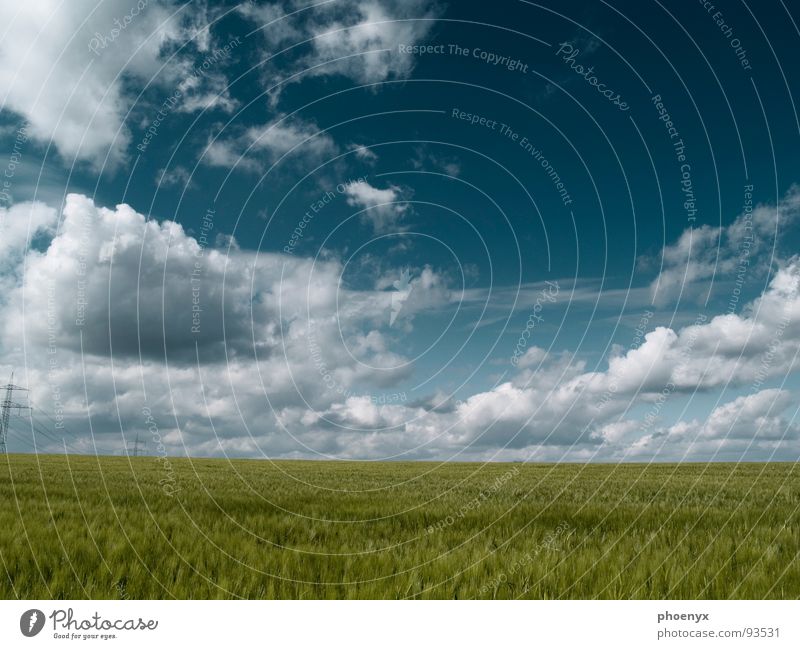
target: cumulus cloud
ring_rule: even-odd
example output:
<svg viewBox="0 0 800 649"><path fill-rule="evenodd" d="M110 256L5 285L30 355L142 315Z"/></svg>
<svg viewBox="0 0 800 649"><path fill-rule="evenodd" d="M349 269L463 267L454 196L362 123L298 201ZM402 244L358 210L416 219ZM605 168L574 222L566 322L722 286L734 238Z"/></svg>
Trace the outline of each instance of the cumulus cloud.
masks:
<svg viewBox="0 0 800 649"><path fill-rule="evenodd" d="M57 210L41 202L28 202L0 208L0 271L6 271L13 270L19 263L30 243L40 236L53 233L56 226L57 216Z"/></svg>
<svg viewBox="0 0 800 649"><path fill-rule="evenodd" d="M208 361L222 356L268 358L279 356L297 340L304 341L311 325L327 353L338 348L326 338L340 327L353 337L353 349L362 349L365 354L388 354L384 345L361 345L362 323L373 320L388 306L388 300L377 291L352 291L342 284L339 261L322 261L275 253L260 253L215 247L215 215L209 213L201 224L199 238L189 235L177 222L149 220L125 204L110 209L97 206L89 197L71 193L65 201L60 228L44 250L28 250L23 278L6 302L15 317L5 319L6 340L22 334L18 309L26 307L25 334L30 341L44 344L48 336L46 326L54 327L61 347L90 354L157 358L194 356L197 348ZM43 227L52 229L55 211L38 204L22 204L13 208L7 221L14 219L17 244L24 250L26 224L33 213ZM343 372L354 369L342 358L328 360ZM336 298L359 304L358 309L338 308ZM54 294L58 299L48 301L48 294ZM376 332L369 341L380 340Z"/></svg>
<svg viewBox="0 0 800 649"><path fill-rule="evenodd" d="M436 4L430 0L343 0L336 3L301 8L294 2L273 3L262 5L243 5L241 12L260 26L263 37L273 50L300 44L293 52L302 52L287 67L283 66L286 78L295 83L304 77L340 75L359 83L375 83L391 78L404 78L412 71L415 61L412 55L398 52L398 45L418 42L426 38L432 26L431 18L436 15Z"/></svg>
<svg viewBox="0 0 800 649"><path fill-rule="evenodd" d="M384 189L377 188L366 182L366 181L348 184L345 192L348 205L360 208L364 211L360 215L361 222L371 225L375 233L380 234L397 230L399 221L409 209L409 204L403 201L401 187L390 185Z"/></svg>
<svg viewBox="0 0 800 649"><path fill-rule="evenodd" d="M409 373L407 359L392 351L380 331L371 328L381 314L388 321L389 298L379 291L355 291L342 284L340 262L312 260L276 253L262 253L214 247L214 215L209 216L196 239L175 222L149 220L126 204L104 209L85 196L70 193L65 202L58 231L54 229L57 211L38 204L19 204L3 215L12 235L3 240L18 260L17 268L4 271L2 346L5 363L22 365L23 349L30 384L39 386L34 397L44 404L50 399L46 387L54 378L71 417L80 423L85 380L91 406L109 414L122 407L129 417L143 404L144 384L162 405L161 417L176 420L180 427L202 432L185 443L205 444L212 431L202 419L207 408L220 417L225 439L247 430L245 423L268 422L271 436L281 430L271 414L291 406L323 410L337 400L379 386L391 385ZM39 248L28 248L28 227L49 237ZM360 304L360 309L339 309L337 301ZM59 360L55 370L49 366L51 358Z"/></svg>
<svg viewBox="0 0 800 649"><path fill-rule="evenodd" d="M800 187L794 184L776 205L749 205L729 226L715 227L707 225L686 229L675 243L664 247L659 260L643 258L644 265L661 264L659 274L650 285L652 302L659 305L672 303L681 296L688 299L705 298L710 289L712 280L728 284L763 278L773 262L767 255L772 249L777 237L800 220Z"/></svg>
<svg viewBox="0 0 800 649"><path fill-rule="evenodd" d="M800 449L800 424L786 419L782 414L796 401L789 391L775 388L757 391L739 397L714 409L704 421L696 418L688 421L680 421L670 426L659 428L652 433L628 439L631 453L635 456L660 454L675 457L691 457L700 459L738 459L755 456L766 460L783 450L795 455ZM623 426L633 422L620 422ZM638 427L633 425L632 431L636 431Z"/></svg>
<svg viewBox="0 0 800 649"><path fill-rule="evenodd" d="M227 76L218 72L213 72L203 75L190 75L178 84L178 88L183 99L176 107L176 111L184 113L217 109L230 114L240 104L230 96Z"/></svg>
<svg viewBox="0 0 800 649"><path fill-rule="evenodd" d="M204 23L206 17L204 8L193 3L177 11L178 5L151 2L138 4L127 0L113 0L102 2L53 3L43 0L34 0L17 5L7 16L7 27L0 45L0 91L5 101L0 108L18 113L28 122L30 135L45 143L52 141L64 157L87 161L98 167L122 162L132 137L124 118L132 104L124 85L131 79L174 87L182 82L191 102L181 109L195 110L208 105L199 94L201 81L186 81L186 73L193 65L192 53L208 51L210 37ZM192 49L170 59L168 54L194 38ZM210 75L211 89L222 90L222 80ZM230 101L223 92L223 108Z"/></svg>
<svg viewBox="0 0 800 649"><path fill-rule="evenodd" d="M341 74L361 83L371 83L393 77L405 77L411 70L415 61L412 57L399 54L398 45L406 43L414 43L424 39L430 28L431 2L402 0L392 1L352 2L346 9L346 18L340 14L331 22L324 18L312 22L313 45L314 51L305 61L312 74ZM318 68L312 67L323 62L327 64Z"/></svg>
<svg viewBox="0 0 800 649"><path fill-rule="evenodd" d="M524 369L540 366L544 362L548 355L546 350L536 346L532 346L526 350L524 354L520 357L517 363L517 367Z"/></svg>
<svg viewBox="0 0 800 649"><path fill-rule="evenodd" d="M19 204L3 213L10 267L3 271L2 373L23 365L33 401L52 413L55 402L64 412L76 446L90 449L85 429L89 413L96 442L120 449L119 433L147 432L140 409L150 407L171 452L293 457L519 459L678 457L683 453L747 453L749 448L786 454L797 446L797 427L782 415L795 397L766 383L796 369L800 338L800 261L793 259L776 272L763 294L737 314L703 317L682 328L655 327L635 349L613 351L606 369L587 370L587 362L568 352L551 352L531 345L519 363L491 389L474 391L459 401L440 390L429 399L411 398L400 388L414 370L410 359L394 350L392 271L379 275L370 288L352 289L342 277L343 264L334 258L319 260L215 246L216 215L208 215L201 232L193 235L174 222L147 219L126 204L106 209L83 195L70 194L61 212L39 203ZM403 308L409 316L452 304L456 297L442 274L427 266L407 271ZM674 396L731 389L746 393L713 409L706 418L668 423L663 404ZM633 418L635 408L648 412Z"/></svg>
<svg viewBox="0 0 800 649"><path fill-rule="evenodd" d="M797 351L800 346L800 300L798 293L800 264L796 259L777 272L764 294L746 308L746 316L724 315L698 321L677 331L661 326L648 333L639 347L611 356L606 371L586 371L585 363L566 353L551 354L531 347L518 373L489 391L476 393L450 409L422 408L418 405L395 405L384 410L368 408L361 401L338 405L332 413L341 427L358 426L368 419L374 427L389 430L387 448L395 448L403 433L417 456L503 457L507 459L544 459L640 456L646 449L650 457L658 456L657 438L696 430L698 437L749 439L774 440L776 435L781 437L780 447L786 450L782 435L794 440L796 430L775 416L789 404L790 393L761 388L769 378L781 376L798 368ZM663 403L673 395L747 386L757 393L713 410L707 422L679 423L669 430L660 426ZM642 420L619 419L636 403L650 409ZM670 453L677 453L675 445L669 446Z"/></svg>
<svg viewBox="0 0 800 649"><path fill-rule="evenodd" d="M694 419L686 426L678 425L670 427L667 434L675 434L680 430L682 434L691 438L699 437L717 439L775 440L798 435L798 425L788 423L781 415L794 402L790 391L779 389L767 389L752 394L739 397L733 401L716 408L704 423Z"/></svg>

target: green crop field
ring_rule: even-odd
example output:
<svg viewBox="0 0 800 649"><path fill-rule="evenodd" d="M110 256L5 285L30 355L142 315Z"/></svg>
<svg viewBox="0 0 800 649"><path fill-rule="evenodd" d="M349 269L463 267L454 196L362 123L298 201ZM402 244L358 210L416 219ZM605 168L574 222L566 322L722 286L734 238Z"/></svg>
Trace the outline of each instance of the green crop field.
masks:
<svg viewBox="0 0 800 649"><path fill-rule="evenodd" d="M0 459L0 596L7 598L800 598L800 469L794 464L571 465L312 462L62 456L9 455Z"/></svg>

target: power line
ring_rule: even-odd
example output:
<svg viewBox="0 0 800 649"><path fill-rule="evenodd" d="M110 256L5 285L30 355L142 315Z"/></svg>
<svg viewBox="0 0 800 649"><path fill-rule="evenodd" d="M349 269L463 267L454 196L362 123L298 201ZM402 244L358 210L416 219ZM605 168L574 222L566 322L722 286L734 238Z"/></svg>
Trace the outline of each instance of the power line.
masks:
<svg viewBox="0 0 800 649"><path fill-rule="evenodd" d="M44 410L34 406L13 402L13 391L27 391L29 389L13 384L13 371L9 384L0 387L0 395L5 390L5 397L0 403L0 454L7 454L7 442L10 433L14 433L14 439L24 443L38 453L36 438L40 437L61 447L66 451L81 454L86 451L74 447L67 439L78 440L79 436L65 425L62 418L56 419ZM147 452L147 442L140 442L138 431L135 441L126 443L124 452L135 457ZM15 409L19 412L25 410L29 411L29 430L21 430L19 425L12 425L10 414ZM41 415L49 420L50 425L37 417ZM67 435L59 435L59 430L64 431Z"/></svg>
<svg viewBox="0 0 800 649"><path fill-rule="evenodd" d="M11 410L16 408L18 413L24 409L30 410L29 406L22 404L13 401L13 394L15 391L22 392L27 392L27 389L13 384L14 373L12 370L10 382L4 386L0 386L0 391L5 390L5 397L0 404L0 454L7 454L7 440L10 421Z"/></svg>
<svg viewBox="0 0 800 649"><path fill-rule="evenodd" d="M32 404L25 408L29 409L28 426L24 426L20 421L19 427L9 424L5 430L16 433L15 437L19 440L25 440L26 444L31 445L37 451L36 437L39 436L59 446L76 453L82 452L68 442L68 438L75 440L79 437L62 423L55 419L45 411ZM45 422L37 418L38 413L45 416L53 425L52 427ZM68 436L60 436L55 431L59 429L64 430Z"/></svg>
<svg viewBox="0 0 800 649"><path fill-rule="evenodd" d="M17 440L24 440L27 445L32 446L38 453L38 448L37 439L42 438L48 442L62 446L67 442L64 440L60 440L50 433L50 432L31 420L27 427L22 421L16 425L12 424L9 428L9 434L13 434Z"/></svg>
<svg viewBox="0 0 800 649"><path fill-rule="evenodd" d="M9 440L14 439L18 443L24 444L27 447L34 451L36 450L34 443L27 437L19 432L15 428L11 427L8 432L9 434Z"/></svg>
<svg viewBox="0 0 800 649"><path fill-rule="evenodd" d="M63 447L76 453L82 452L70 444L65 436L60 436L55 432L51 432L51 429L46 424L35 419L31 413L31 425L33 433L41 435L50 441L52 441ZM72 439L77 439L76 435L62 426ZM49 419L58 425L57 422L47 415Z"/></svg>
<svg viewBox="0 0 800 649"><path fill-rule="evenodd" d="M53 424L55 429L61 429L65 431L71 439L77 439L78 435L72 431L65 425L63 421L59 421L53 418L52 416L42 409L33 404L31 411L31 418L34 412L45 416ZM46 425L42 423L40 426L45 429L47 429ZM66 444L66 440L63 435L60 441L64 441Z"/></svg>

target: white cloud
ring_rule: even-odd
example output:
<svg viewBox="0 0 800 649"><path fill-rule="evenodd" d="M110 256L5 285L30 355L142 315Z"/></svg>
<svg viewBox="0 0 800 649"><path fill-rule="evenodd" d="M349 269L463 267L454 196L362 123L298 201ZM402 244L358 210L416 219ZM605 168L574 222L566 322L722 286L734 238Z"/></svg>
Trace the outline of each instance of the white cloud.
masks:
<svg viewBox="0 0 800 649"><path fill-rule="evenodd" d="M415 155L411 162L415 169L422 170L427 170L431 168L452 177L458 177L461 172L461 164L458 158L451 155L436 153L430 150L430 147L426 145L420 145L415 148Z"/></svg>
<svg viewBox="0 0 800 649"><path fill-rule="evenodd" d="M181 187L188 186L191 180L191 174L189 170L181 165L175 165L171 167L159 169L155 176L154 183L160 187L180 186Z"/></svg>
<svg viewBox="0 0 800 649"><path fill-rule="evenodd" d="M351 144L349 148L352 150L357 158L369 164L373 164L377 162L378 156L373 150L362 145L356 144Z"/></svg>
<svg viewBox="0 0 800 649"><path fill-rule="evenodd" d="M800 449L800 425L781 416L796 401L791 393L782 389L765 389L739 397L714 409L705 420L680 421L670 426L658 429L651 434L629 437L630 453L635 457L659 455L676 458L689 457L700 459L738 459L755 456L766 460L778 453L778 458L795 456ZM636 432L638 427L633 425L631 431ZM623 426L632 422L619 422ZM779 455L782 450L786 455Z"/></svg>
<svg viewBox="0 0 800 649"><path fill-rule="evenodd" d="M183 99L176 107L177 112L189 113L217 109L230 114L239 104L230 95L227 78L222 73L214 72L201 76L187 76L178 86Z"/></svg>
<svg viewBox="0 0 800 649"><path fill-rule="evenodd" d="M524 354L520 357L517 363L517 367L524 369L540 366L548 356L547 351L539 347L533 346L526 350Z"/></svg>
<svg viewBox="0 0 800 649"><path fill-rule="evenodd" d="M780 416L794 401L790 391L779 389L767 389L748 395L739 397L733 401L716 408L704 423L693 420L692 425L701 437L717 439L733 438L750 440L755 439L778 439L798 436L798 427L795 423L791 425Z"/></svg>
<svg viewBox="0 0 800 649"><path fill-rule="evenodd" d="M144 403L154 411L171 452L253 454L292 457L320 454L351 458L396 456L423 458L586 459L593 458L706 456L719 448L733 455L749 451L789 453L797 444L797 427L782 416L794 397L787 392L770 388L766 382L795 370L800 338L800 262L794 259L776 273L763 295L737 315L716 316L675 330L657 326L636 349L615 351L606 370L588 371L585 361L531 346L518 367L491 389L475 392L458 403L444 393L431 400L410 399L398 388L414 369L409 359L393 350L395 340L389 324L392 273L381 274L370 291L347 288L339 261L213 247L213 235L199 240L174 223L149 220L125 204L106 210L83 195L68 195L57 232L57 211L41 204L20 204L3 213L7 258L16 260L3 273L3 326L0 337L5 372L23 365L34 402L51 412L57 387L71 429L85 428L87 394L95 434L113 447L118 411L126 434L146 430L140 412ZM666 413L657 408L659 397L741 388L750 392L713 410L707 418L664 424ZM453 303L444 275L428 267L414 270L405 307L411 316ZM201 308L198 331L192 331L195 286ZM637 406L655 414L639 421L629 414ZM29 229L46 241L28 250ZM199 262L198 283L191 280Z"/></svg>
<svg viewBox="0 0 800 649"><path fill-rule="evenodd" d="M84 379L91 409L101 413L94 422L95 432L114 430L114 411L121 409L134 430L142 425L136 416L144 401L144 385L161 420L178 419L172 439L173 451L184 442L196 452L218 447L208 423L205 401L221 432L223 448L231 439L239 439L233 448L250 448L244 425L259 421L274 436L281 434L275 415L290 406L324 410L337 400L378 386L391 385L408 374L407 359L390 350L380 331L370 328L382 312L388 320L388 299L378 291L352 292L342 285L340 262L304 259L290 255L219 249L190 235L177 223L148 220L125 204L112 209L98 207L86 196L70 194L66 200L58 233L54 235L55 210L39 204L20 204L3 214L9 236L3 239L10 259L17 259L16 268L3 270L3 325L0 331L4 363L25 366L34 400L52 413L50 384L57 384L70 421L82 428ZM38 249L26 248L28 227L52 238ZM360 303L361 309L338 309L337 297L347 304ZM200 309L196 331L193 308L196 294ZM183 440L176 436L178 426L193 433ZM58 362L51 375L50 360Z"/></svg>
<svg viewBox="0 0 800 649"><path fill-rule="evenodd" d="M727 431L730 437L742 440L774 440L788 430L790 441L796 437L796 427L787 427L777 414L786 408L791 398L787 392L760 389L764 382L797 369L796 351L800 348L800 264L795 261L779 271L763 295L746 309L747 316L725 315L698 322L676 331L661 326L650 332L640 347L610 358L608 370L587 372L584 364L567 355L547 355L534 348L521 372L491 390L474 394L453 409L425 411L423 416L416 405L394 406L385 415L370 409L364 414L364 403L345 404L336 408L337 422L343 427L356 426L368 416L372 426L392 429L386 448L395 448L404 433L410 449L419 443L424 447L414 450L417 457L445 457L466 452L466 458L494 457L499 452L505 459L588 459L595 457L680 457L679 447L671 444L661 455L658 439L665 435L658 423L662 416L660 396L747 386L759 394L741 398L710 413L705 431L700 435L703 423L679 424L668 431L673 437L679 430L686 434L696 428L700 437L718 437ZM650 405L650 413L641 421L617 419L636 404ZM791 453L790 447L781 441L772 447ZM771 416L768 403L775 402Z"/></svg>
<svg viewBox="0 0 800 649"><path fill-rule="evenodd" d="M0 208L0 271L7 271L16 267L22 258L29 244L38 236L52 234L55 228L57 219L57 211L41 202L28 202Z"/></svg>
<svg viewBox="0 0 800 649"><path fill-rule="evenodd" d="M360 217L363 222L371 225L376 233L384 233L398 230L399 221L408 210L409 206L402 198L402 191L400 187L392 185L384 189L377 188L364 181L362 182L348 184L345 192L348 205L360 208L364 210Z"/></svg>
<svg viewBox="0 0 800 649"><path fill-rule="evenodd" d="M373 83L393 77L405 77L415 65L413 57L399 54L398 48L400 44L420 42L426 36L432 24L424 19L431 17L429 12L430 2L401 1L395 2L372 1L351 3L347 19L330 22L323 20L312 25L314 53L305 60L307 66L312 67L323 62L336 61L311 70L309 74L342 74L359 83ZM419 21L405 20L408 18L423 19ZM350 55L364 53L361 57Z"/></svg>
<svg viewBox="0 0 800 649"><path fill-rule="evenodd" d="M64 158L88 161L97 167L117 164L123 160L131 140L131 132L125 120L131 101L125 90L125 82L132 78L142 82L154 82L164 87L176 87L185 77L191 54L174 57L168 64L164 53L194 37L195 48L201 52L209 48L205 9L192 4L175 13L176 5L152 2L141 4L127 0L87 1L53 3L45 0L30 0L6 10L6 28L0 44L0 108L20 114L29 124L30 135L44 143L52 141ZM187 87L190 103L182 108L195 110L203 106L202 95L190 96L200 89ZM222 80L211 75L209 91L221 89ZM221 107L229 107L230 99L223 94Z"/></svg>
<svg viewBox="0 0 800 649"><path fill-rule="evenodd" d="M705 298L713 281L729 284L762 278L770 267L771 262L766 253L771 253L776 238L800 219L800 187L794 184L776 205L762 205L750 206L728 226L719 227L703 226L684 230L676 243L664 247L660 260L644 259L645 265L652 265L661 261L659 276L651 283L651 296L654 303L661 305L673 302L681 295L686 299Z"/></svg>
<svg viewBox="0 0 800 649"><path fill-rule="evenodd" d="M288 119L284 116L280 116L269 123L263 125L250 127L238 136L233 138L218 138L209 142L203 159L208 165L230 168L238 165L244 169L259 172L263 171L266 163L273 163L287 155L301 156L314 160L319 160L336 153L339 149L332 138L326 133L321 132L315 124L297 119Z"/></svg>
<svg viewBox="0 0 800 649"><path fill-rule="evenodd" d="M262 34L271 49L285 48L308 40L308 44L301 51L305 52L291 64L281 66L286 78L301 72L292 82L296 82L311 76L343 75L358 83L375 83L391 78L405 78L411 71L415 63L414 57L398 51L399 44L413 44L423 41L428 35L434 22L429 20L437 15L436 3L429 0L341 0L337 3L299 9L297 3L288 2L271 4L257 7L243 6L242 13L262 27Z"/></svg>

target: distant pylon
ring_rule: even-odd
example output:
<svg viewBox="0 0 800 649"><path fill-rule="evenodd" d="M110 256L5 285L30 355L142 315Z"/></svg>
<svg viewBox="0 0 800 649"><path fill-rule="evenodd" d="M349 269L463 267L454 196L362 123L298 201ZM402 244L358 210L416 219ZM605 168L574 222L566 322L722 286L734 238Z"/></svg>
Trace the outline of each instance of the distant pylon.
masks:
<svg viewBox="0 0 800 649"><path fill-rule="evenodd" d="M11 410L15 408L19 411L23 409L29 409L28 406L13 401L13 391L29 391L26 389L13 383L14 374L12 370L10 382L4 386L0 386L0 392L5 391L5 396L0 405L0 454L7 454L7 441L10 419Z"/></svg>
<svg viewBox="0 0 800 649"><path fill-rule="evenodd" d="M138 431L136 437L134 444L133 443L132 455L136 458L139 454L140 443ZM131 453L131 447L130 449L131 444L129 441L127 445L126 452L130 455ZM144 445L142 450L146 450L146 445Z"/></svg>

